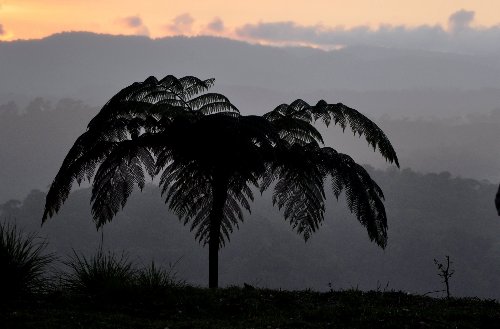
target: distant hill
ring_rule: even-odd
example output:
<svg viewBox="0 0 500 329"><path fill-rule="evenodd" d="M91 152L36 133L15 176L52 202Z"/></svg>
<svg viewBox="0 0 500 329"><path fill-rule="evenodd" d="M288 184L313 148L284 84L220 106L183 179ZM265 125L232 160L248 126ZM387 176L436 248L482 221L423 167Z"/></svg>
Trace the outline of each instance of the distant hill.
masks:
<svg viewBox="0 0 500 329"><path fill-rule="evenodd" d="M0 100L21 95L81 99L92 105L100 106L112 95L126 85L151 75L162 76L167 74L215 77L217 81L216 88L229 96L238 105L248 112L262 112L281 103L299 97L311 100L324 97L331 102L342 101L376 115L385 113L417 116L433 114L438 116L448 113L458 114L467 111L487 111L500 105L500 64L498 59L467 55L371 47L351 47L329 52L308 48L281 48L255 45L223 38L207 37L172 37L153 40L145 37L101 35L83 32L57 34L40 40L0 42L0 76L5 77L0 80Z"/></svg>
<svg viewBox="0 0 500 329"><path fill-rule="evenodd" d="M257 192L251 215L245 212L245 221L231 236L231 241L220 253L220 279L222 285L250 283L261 287L292 289L307 289L328 290L330 282L333 289L393 289L422 294L444 289L433 259L443 260L448 254L456 271L450 282L452 296L477 296L483 298L500 298L500 278L498 274L500 235L500 222L494 208L493 201L496 185L470 179L454 178L447 173L422 175L410 170L396 170L378 171L369 168L370 173L383 189L388 217L388 245L385 251L369 241L366 231L347 209L343 194L337 203L332 193L328 193L324 225L306 242L294 232L277 209L272 207L269 191L261 197ZM194 284L207 285L208 251L195 241L194 234L173 215L164 204L157 187L149 185L144 192L134 193L125 207L110 224L104 225L104 247L120 252L124 249L135 263L146 265L153 260L166 265L180 259L176 269L180 278ZM49 250L57 252L64 261L73 249L88 255L95 251L101 239L101 232L97 232L91 219L88 188L73 192L59 214L40 227L46 193L32 191L21 203L11 202L0 206L0 217L16 220L19 226L29 231L38 231L49 238ZM443 296L440 292L431 296Z"/></svg>

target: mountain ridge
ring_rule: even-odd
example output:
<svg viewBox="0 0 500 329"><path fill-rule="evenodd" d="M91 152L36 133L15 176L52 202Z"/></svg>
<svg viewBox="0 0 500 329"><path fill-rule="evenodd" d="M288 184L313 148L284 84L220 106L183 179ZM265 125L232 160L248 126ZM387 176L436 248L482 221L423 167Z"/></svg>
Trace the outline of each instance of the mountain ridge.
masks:
<svg viewBox="0 0 500 329"><path fill-rule="evenodd" d="M80 97L86 101L102 102L124 86L152 75L163 76L167 74L215 77L220 86L242 85L250 88L261 87L271 91L308 93L320 90L384 91L391 90L438 89L475 90L500 87L500 65L493 60L475 56L378 47L357 46L331 51L297 47L283 48L253 44L225 38L204 36L194 37L171 37L156 39L138 36L116 36L86 32L65 32L37 40L0 42L0 74L10 78L0 81L0 91L2 95L19 92L31 93L31 97L53 95L61 97Z"/></svg>

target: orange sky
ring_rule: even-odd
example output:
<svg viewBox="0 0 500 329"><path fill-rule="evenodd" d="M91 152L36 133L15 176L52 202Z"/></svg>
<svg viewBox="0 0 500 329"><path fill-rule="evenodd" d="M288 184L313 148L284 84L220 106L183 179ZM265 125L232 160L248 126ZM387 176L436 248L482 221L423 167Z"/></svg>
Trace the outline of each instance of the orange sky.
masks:
<svg viewBox="0 0 500 329"><path fill-rule="evenodd" d="M491 26L500 24L500 0L494 0L348 0L263 0L241 1L213 0L151 0L142 2L125 0L0 0L0 40L8 40L38 38L62 31L86 31L115 34L137 34L148 35L154 38L177 34L193 35L200 34L208 34L232 37L236 28L248 23L292 21L300 25L321 25L327 27L343 26L347 28L366 24L374 29L383 24L414 26L439 24L446 28L448 18L453 12L463 9L476 12L473 26ZM220 18L219 22L209 31L208 26L216 18ZM177 24L173 23L177 16Z"/></svg>

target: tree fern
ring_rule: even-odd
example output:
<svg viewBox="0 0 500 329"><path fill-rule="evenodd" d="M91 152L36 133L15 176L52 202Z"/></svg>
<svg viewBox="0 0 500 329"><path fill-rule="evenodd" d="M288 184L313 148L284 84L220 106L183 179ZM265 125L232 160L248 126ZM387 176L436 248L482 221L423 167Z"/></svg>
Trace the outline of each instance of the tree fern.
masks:
<svg viewBox="0 0 500 329"><path fill-rule="evenodd" d="M209 285L214 288L218 283L218 251L229 239L232 232L244 220L244 211L251 212L251 203L254 199L252 187L263 191L273 186L273 201L293 228L307 240L319 227L324 220L326 196L325 185L329 180L333 193L338 198L344 191L348 207L366 229L371 240L384 247L387 241L387 221L381 190L364 169L349 157L323 145L323 137L314 125L318 120L328 126L332 123L361 136L387 160L399 166L395 151L383 131L359 112L342 104L328 104L324 100L312 105L299 99L289 104L282 104L263 116L243 116L224 95L207 92L214 83L213 79L202 80L191 76L179 78L169 75L160 80L151 77L126 87L110 99L90 122L86 131L77 140L68 153L47 194L43 221L57 213L67 198L75 181L79 184L84 180L92 181L92 215L98 227L110 221L124 205L135 187L142 189L148 176L160 176L159 184L162 195L169 209L195 233L195 237L200 243L209 245Z"/></svg>

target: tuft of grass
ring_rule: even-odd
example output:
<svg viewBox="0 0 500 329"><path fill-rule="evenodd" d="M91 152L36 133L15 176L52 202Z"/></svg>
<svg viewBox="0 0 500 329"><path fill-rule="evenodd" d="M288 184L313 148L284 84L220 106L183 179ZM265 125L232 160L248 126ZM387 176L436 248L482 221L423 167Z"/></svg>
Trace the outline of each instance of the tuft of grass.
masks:
<svg viewBox="0 0 500 329"><path fill-rule="evenodd" d="M26 294L43 291L45 270L55 259L54 254L44 254L47 244L46 240L39 238L33 233L25 234L14 224L4 221L0 223L0 287L1 295L0 299L8 299L17 298Z"/></svg>
<svg viewBox="0 0 500 329"><path fill-rule="evenodd" d="M166 268L158 265L153 261L148 267L138 268L132 263L124 252L120 254L103 251L102 244L95 253L89 257L73 251L73 255L65 263L70 270L60 276L64 286L70 294L76 294L106 301L115 301L121 303L145 302L153 298L152 300L162 299L170 293L173 288L181 288L185 286L185 282L178 279L175 270L178 261Z"/></svg>
<svg viewBox="0 0 500 329"><path fill-rule="evenodd" d="M131 261L129 261L128 256L123 253L120 255L109 251L105 253L101 246L94 255L87 257L74 251L72 257L65 263L70 269L65 278L66 286L72 291L77 293L94 297L100 297L116 299L129 295L134 284L134 280L136 272Z"/></svg>
<svg viewBox="0 0 500 329"><path fill-rule="evenodd" d="M185 285L185 282L177 279L176 273L174 270L177 262L172 265L167 269L163 267L156 265L153 260L150 266L137 271L136 278L135 282L138 290L148 294L160 294L166 292L168 289L181 287Z"/></svg>

